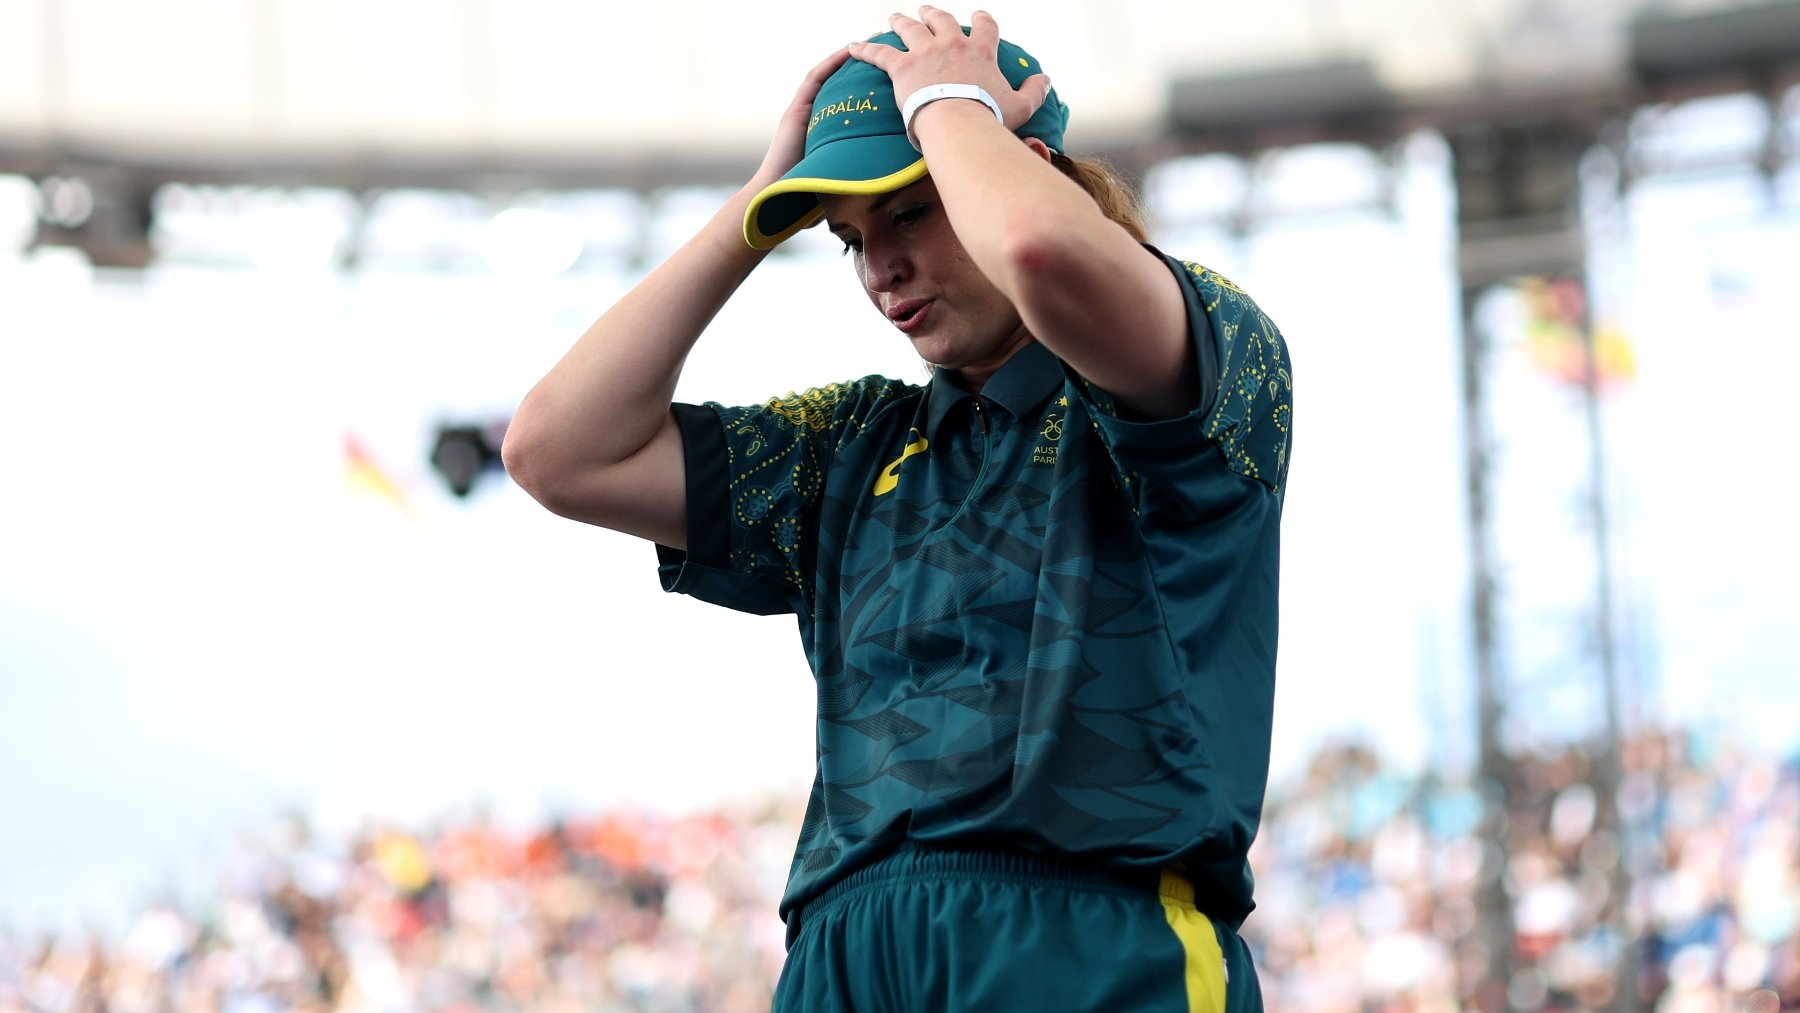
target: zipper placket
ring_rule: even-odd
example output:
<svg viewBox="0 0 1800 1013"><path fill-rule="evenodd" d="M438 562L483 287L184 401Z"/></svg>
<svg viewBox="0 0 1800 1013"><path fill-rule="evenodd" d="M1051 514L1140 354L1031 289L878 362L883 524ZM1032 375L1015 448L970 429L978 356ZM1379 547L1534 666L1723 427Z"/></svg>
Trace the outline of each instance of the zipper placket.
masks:
<svg viewBox="0 0 1800 1013"><path fill-rule="evenodd" d="M983 398L978 394L973 401L973 410L981 437L981 459L976 478L968 496L965 500L965 504L979 494L984 482L992 451L988 425L983 405Z"/></svg>
<svg viewBox="0 0 1800 1013"><path fill-rule="evenodd" d="M948 526L959 518L970 502L980 494L991 455L988 425L981 396L977 395L972 402L972 411L980 436L981 458L977 474L958 508L943 525Z"/></svg>

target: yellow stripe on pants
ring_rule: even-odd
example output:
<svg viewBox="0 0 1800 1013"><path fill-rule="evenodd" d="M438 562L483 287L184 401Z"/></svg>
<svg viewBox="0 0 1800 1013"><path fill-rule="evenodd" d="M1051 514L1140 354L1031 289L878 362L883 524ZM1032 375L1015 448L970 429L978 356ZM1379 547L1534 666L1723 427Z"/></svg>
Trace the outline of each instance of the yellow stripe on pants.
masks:
<svg viewBox="0 0 1800 1013"><path fill-rule="evenodd" d="M1166 869L1161 874L1160 895L1166 919L1182 945L1185 953L1185 976L1189 1013L1224 1013L1226 1000L1226 972L1223 955L1213 926L1209 919L1195 908L1192 883L1178 873Z"/></svg>

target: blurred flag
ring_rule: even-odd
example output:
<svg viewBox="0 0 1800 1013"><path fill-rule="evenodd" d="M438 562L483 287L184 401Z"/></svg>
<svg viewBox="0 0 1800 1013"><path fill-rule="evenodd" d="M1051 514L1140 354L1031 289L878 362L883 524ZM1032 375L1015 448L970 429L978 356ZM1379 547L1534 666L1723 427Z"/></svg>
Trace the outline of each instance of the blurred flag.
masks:
<svg viewBox="0 0 1800 1013"><path fill-rule="evenodd" d="M1575 387L1587 383L1588 354L1583 341L1583 326L1587 326L1586 299L1580 284L1570 279L1531 277L1517 280L1513 286L1525 309L1527 351L1534 368ZM1593 365L1595 386L1603 392L1633 379L1637 373L1633 347L1623 330L1612 322L1599 322L1594 329Z"/></svg>
<svg viewBox="0 0 1800 1013"><path fill-rule="evenodd" d="M412 504L401 487L368 450L354 433L347 432L344 437L345 485L347 494L354 499L364 499L383 502L392 506L410 521L418 521Z"/></svg>

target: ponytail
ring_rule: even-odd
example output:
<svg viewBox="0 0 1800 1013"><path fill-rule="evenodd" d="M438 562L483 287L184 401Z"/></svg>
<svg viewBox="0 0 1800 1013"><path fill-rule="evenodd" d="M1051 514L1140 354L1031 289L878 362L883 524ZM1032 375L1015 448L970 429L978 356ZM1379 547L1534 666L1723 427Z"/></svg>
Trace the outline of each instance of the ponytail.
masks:
<svg viewBox="0 0 1800 1013"><path fill-rule="evenodd" d="M1101 161L1075 158L1059 153L1052 153L1051 164L1087 192L1109 219L1120 225L1139 243L1149 242L1144 211L1139 197L1108 165Z"/></svg>

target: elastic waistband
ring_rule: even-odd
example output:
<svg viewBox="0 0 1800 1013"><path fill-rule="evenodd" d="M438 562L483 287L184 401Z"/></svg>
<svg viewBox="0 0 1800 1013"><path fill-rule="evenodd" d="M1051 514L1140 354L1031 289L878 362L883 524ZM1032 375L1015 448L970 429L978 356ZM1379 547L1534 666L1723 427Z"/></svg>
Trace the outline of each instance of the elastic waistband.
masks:
<svg viewBox="0 0 1800 1013"><path fill-rule="evenodd" d="M847 876L809 902L793 909L789 915L789 937L796 935L806 918L819 915L849 896L873 888L925 881L965 880L987 882L1007 882L1136 895L1162 895L1191 905L1195 897L1193 885L1186 877L1171 869L1123 867L1015 850L972 850L965 848L942 848L905 841L889 854Z"/></svg>

